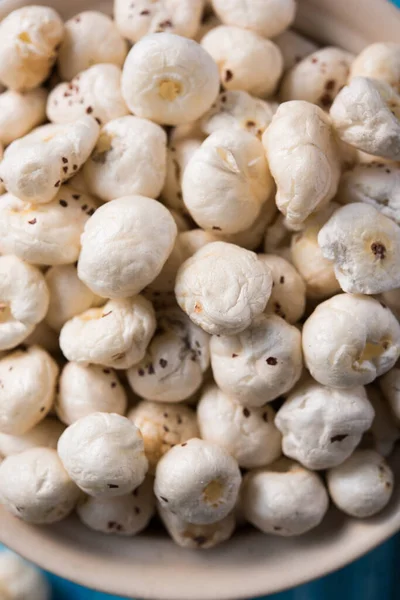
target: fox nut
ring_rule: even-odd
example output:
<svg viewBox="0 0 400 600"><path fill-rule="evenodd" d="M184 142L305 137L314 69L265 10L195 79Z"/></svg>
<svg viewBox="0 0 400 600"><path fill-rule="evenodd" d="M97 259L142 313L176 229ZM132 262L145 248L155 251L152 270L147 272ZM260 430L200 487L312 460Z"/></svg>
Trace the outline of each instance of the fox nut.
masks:
<svg viewBox="0 0 400 600"><path fill-rule="evenodd" d="M47 95L46 90L39 88L24 93L8 90L0 95L0 142L5 146L29 133L32 129L45 121L46 117L45 111Z"/></svg>
<svg viewBox="0 0 400 600"><path fill-rule="evenodd" d="M290 26L294 19L296 11L296 0L212 0L212 5L215 12L222 22L228 25L233 25L254 31L267 38L271 38L278 35Z"/></svg>
<svg viewBox="0 0 400 600"><path fill-rule="evenodd" d="M289 323L293 324L300 320L304 313L306 300L306 286L301 276L291 264L282 257L271 254L259 254L259 259L267 268L272 275L273 285L270 296L265 311L268 314L275 314L283 318Z"/></svg>

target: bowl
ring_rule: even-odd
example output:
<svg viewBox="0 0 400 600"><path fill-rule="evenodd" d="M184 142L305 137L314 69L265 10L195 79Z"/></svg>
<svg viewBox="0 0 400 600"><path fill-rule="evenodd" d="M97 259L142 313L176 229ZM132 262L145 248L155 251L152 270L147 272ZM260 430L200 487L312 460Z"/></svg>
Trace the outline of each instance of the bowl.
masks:
<svg viewBox="0 0 400 600"><path fill-rule="evenodd" d="M384 511L375 517L362 521L344 516L332 507L321 526L306 535L296 538L282 538L264 535L252 529L244 529L223 545L207 552L184 550L176 546L165 536L155 531L147 532L137 537L127 539L102 535L86 528L74 517L51 527L34 527L14 518L0 508L0 541L33 562L57 575L95 589L121 596L163 600L231 600L273 593L317 578L343 566L381 543L400 529L400 487L398 483L391 501ZM366 45L375 41L397 41L400 30L400 13L385 0L364 0L361 9L359 0L298 0L299 8L296 26L298 30L325 44L335 44L357 53ZM112 0L44 0L44 3L54 7L66 18L85 9L96 9L111 13ZM12 10L23 5L38 3L21 0L3 0L0 4L0 19ZM400 449L396 450L390 461L398 481L400 481Z"/></svg>

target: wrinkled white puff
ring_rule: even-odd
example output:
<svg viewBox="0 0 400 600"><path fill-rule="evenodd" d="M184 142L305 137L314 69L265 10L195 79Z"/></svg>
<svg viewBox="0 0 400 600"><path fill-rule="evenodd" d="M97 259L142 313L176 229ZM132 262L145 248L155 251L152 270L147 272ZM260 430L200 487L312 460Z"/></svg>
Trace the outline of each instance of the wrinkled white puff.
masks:
<svg viewBox="0 0 400 600"><path fill-rule="evenodd" d="M0 388L0 432L13 435L23 435L44 419L51 407L54 399L56 381L59 369L56 363L50 355L38 346L33 346L26 349L17 350L7 355L0 360L0 380L2 384Z"/></svg>
<svg viewBox="0 0 400 600"><path fill-rule="evenodd" d="M243 90L255 96L264 97L272 96L276 89L278 82L283 71L283 60L280 50L273 42L262 37L256 33L239 27L221 25L208 32L201 41L201 45L211 56L218 65L220 81L226 90Z"/></svg>
<svg viewBox="0 0 400 600"><path fill-rule="evenodd" d="M352 293L377 294L400 287L400 227L369 204L357 202L337 209L321 229L318 235L318 243L325 258L332 260L334 265L335 275L344 291Z"/></svg>
<svg viewBox="0 0 400 600"><path fill-rule="evenodd" d="M68 180L75 174L88 158L97 140L99 133L99 126L92 117L86 116L72 123L61 125L48 124L36 129L29 134L13 142L6 150L0 166L0 176L7 190L23 201L40 204L49 202L54 199L58 192L60 185Z"/></svg>
<svg viewBox="0 0 400 600"><path fill-rule="evenodd" d="M0 552L0 591L2 599L7 600L50 600L50 588L44 576L34 567L15 554L10 552Z"/></svg>
<svg viewBox="0 0 400 600"><path fill-rule="evenodd" d="M320 524L328 508L329 501L327 492L319 476L315 473L306 469L297 463L286 458L282 458L270 466L250 472L244 479L241 496L243 504L243 509L246 520L265 533L283 536L291 536L300 535L312 529Z"/></svg>
<svg viewBox="0 0 400 600"><path fill-rule="evenodd" d="M55 354L56 355L60 353L59 342L58 334L43 320L36 325L32 333L24 340L24 344L29 345L36 345L41 346L45 350L51 354Z"/></svg>
<svg viewBox="0 0 400 600"><path fill-rule="evenodd" d="M160 33L147 36L136 43L129 53L124 65L122 77L122 93L125 101L132 113L160 124L175 125L189 123L198 119L208 110L218 94L219 80L217 65L203 48L194 41L169 33Z"/></svg>
<svg viewBox="0 0 400 600"><path fill-rule="evenodd" d="M393 473L383 457L373 450L356 450L345 462L327 472L327 482L330 495L333 501L339 509L353 517L362 518L367 518L381 511L390 500L393 489Z"/></svg>
<svg viewBox="0 0 400 600"><path fill-rule="evenodd" d="M301 346L301 334L297 328L287 323L282 318L275 315L260 315L254 319L250 326L244 331L236 335L213 336L210 344L212 369L216 383L225 393L236 398L238 403L251 407L259 407L285 393L289 391L301 376L303 366Z"/></svg>
<svg viewBox="0 0 400 600"><path fill-rule="evenodd" d="M400 92L400 44L387 42L378 42L365 47L355 59L351 67L350 75L350 79L359 76L371 78L385 82L394 88L396 92Z"/></svg>
<svg viewBox="0 0 400 600"><path fill-rule="evenodd" d="M269 225L264 233L264 237L263 248L265 253L280 256L289 262L293 262L291 255L290 246L292 235L292 231L288 227L283 214L279 212L276 212L272 221Z"/></svg>
<svg viewBox="0 0 400 600"><path fill-rule="evenodd" d="M22 435L13 435L0 433L0 454L4 457L11 455L20 453L32 448L39 447L46 447L56 449L59 438L65 429L65 426L56 419L49 417L40 422L34 427Z"/></svg>
<svg viewBox="0 0 400 600"><path fill-rule="evenodd" d="M95 412L112 413L124 415L127 407L127 399L125 391L116 374L112 369L93 365L85 366L75 362L68 362L63 369L59 381L59 388L54 408L57 415L63 423L70 425L79 419Z"/></svg>
<svg viewBox="0 0 400 600"><path fill-rule="evenodd" d="M392 412L398 421L400 421L400 368L394 366L390 371L380 378L378 382L381 390L383 394L389 405Z"/></svg>
<svg viewBox="0 0 400 600"><path fill-rule="evenodd" d="M0 142L6 146L18 138L22 137L29 133L32 129L45 121L46 117L45 111L47 95L46 90L40 88L24 93L8 90L0 95Z"/></svg>
<svg viewBox="0 0 400 600"><path fill-rule="evenodd" d="M182 185L182 179L183 173L190 159L193 155L200 147L205 136L197 136L195 137L186 137L180 140L179 139L174 142L171 141L167 151L166 172L164 184L161 194L162 199L166 206L176 210L183 214L187 213L187 209L183 202Z"/></svg>
<svg viewBox="0 0 400 600"><path fill-rule="evenodd" d="M310 54L318 50L318 46L314 42L293 30L286 30L273 40L282 53L284 65L284 71L289 70Z"/></svg>
<svg viewBox="0 0 400 600"><path fill-rule="evenodd" d="M58 53L58 71L63 80L69 81L79 73L96 64L110 63L122 68L128 49L127 43L121 35L115 23L106 15L97 11L83 11L65 22L64 37Z"/></svg>
<svg viewBox="0 0 400 600"><path fill-rule="evenodd" d="M214 523L221 520L229 514L236 503L241 481L241 475L236 460L225 450L216 445L200 439L195 438L172 448L162 457L157 466L154 490L161 507L174 513L181 519L190 523L198 525L204 525Z"/></svg>
<svg viewBox="0 0 400 600"><path fill-rule="evenodd" d="M383 394L378 387L374 385L367 386L367 394L370 402L375 412L375 417L370 428L363 437L362 446L375 450L384 457L388 457L392 453L395 444L400 438L400 430L399 425L393 417L389 404ZM386 375L381 379L385 379Z"/></svg>
<svg viewBox="0 0 400 600"><path fill-rule="evenodd" d="M339 294L320 304L314 311L304 324L302 333L305 364L314 379L325 385L340 388L347 388L370 383L377 377L391 369L400 355L400 325L390 310L375 299L363 295Z"/></svg>
<svg viewBox="0 0 400 600"><path fill-rule="evenodd" d="M369 401L364 388L360 386L344 390L323 386L311 380L307 380L294 389L278 412L275 421L277 427L283 435L282 448L285 455L299 462L307 468L313 470L331 468L343 462L354 450L359 443L364 432L368 430L374 420L374 410Z"/></svg>
<svg viewBox="0 0 400 600"><path fill-rule="evenodd" d="M58 443L58 453L63 464L69 475L86 494L96 497L102 497L123 496L130 493L143 482L148 468L148 463L144 453L143 439L140 432L132 422L124 417L116 414L96 412L80 419L68 427L61 436Z"/></svg>
<svg viewBox="0 0 400 600"><path fill-rule="evenodd" d="M140 292L157 277L173 248L177 233L177 228L173 219L168 210L157 201L141 196L131 195L116 199L102 206L88 222L81 239L82 247L78 264L78 276L94 293L111 298L121 298L131 296Z"/></svg>
<svg viewBox="0 0 400 600"><path fill-rule="evenodd" d="M12 90L23 91L37 87L47 78L56 59L57 54L56 49L62 40L64 33L63 23L57 12L52 8L43 6L25 6L12 12L0 22L0 82Z"/></svg>
<svg viewBox="0 0 400 600"><path fill-rule="evenodd" d="M132 116L126 116L108 122L102 129L96 145L84 168L84 177L90 191L105 202L130 194L136 194L154 198L158 197L163 187L166 175L166 149L167 137L165 131L158 125L147 120Z"/></svg>
<svg viewBox="0 0 400 600"><path fill-rule="evenodd" d="M214 242L205 246L184 262L178 272L175 289L176 298L179 305L193 321L208 333L215 334L233 335L246 329L255 317L263 312L271 292L272 279L255 253L224 242Z"/></svg>
<svg viewBox="0 0 400 600"><path fill-rule="evenodd" d="M24 262L15 256L0 256L0 350L5 350L13 348L22 342L33 332L34 328L45 316L48 308L50 295L44 277L39 269Z"/></svg>
<svg viewBox="0 0 400 600"><path fill-rule="evenodd" d="M33 524L49 524L57 522L65 518L74 508L80 496L80 492L78 488L68 475L57 454L56 450L48 448L34 448L7 457L0 466L0 504L16 517Z"/></svg>
<svg viewBox="0 0 400 600"><path fill-rule="evenodd" d="M336 193L340 175L340 162L330 119L319 107L307 102L298 100L281 104L262 138L270 169L277 186L276 202L279 209L286 217L288 224L295 226L301 225L310 214L327 203Z"/></svg>
<svg viewBox="0 0 400 600"><path fill-rule="evenodd" d="M283 318L289 323L293 324L300 320L304 313L306 301L306 286L301 276L291 264L282 257L271 254L258 254L259 260L268 268L273 280L273 284L270 297L265 310L267 314L275 314Z"/></svg>
<svg viewBox="0 0 400 600"><path fill-rule="evenodd" d="M183 173L182 188L184 202L192 217L200 227L225 234L235 234L248 228L254 223L260 212L262 205L268 200L273 188L273 182L271 178L261 142L254 136L246 131L231 129L221 129L211 134L193 154Z"/></svg>
<svg viewBox="0 0 400 600"><path fill-rule="evenodd" d="M60 346L63 353L68 360L77 362L86 365L90 363L102 365L118 369L126 369L137 363L144 357L146 349L154 333L156 325L154 311L151 304L141 296L135 296L131 298L110 300L101 308L92 308L66 322L60 333Z"/></svg>

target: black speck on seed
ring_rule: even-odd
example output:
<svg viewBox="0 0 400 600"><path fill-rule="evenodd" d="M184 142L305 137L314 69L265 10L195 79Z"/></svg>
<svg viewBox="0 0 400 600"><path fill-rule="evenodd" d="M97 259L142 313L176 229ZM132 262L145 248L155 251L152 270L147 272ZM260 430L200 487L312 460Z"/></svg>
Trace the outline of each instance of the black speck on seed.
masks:
<svg viewBox="0 0 400 600"><path fill-rule="evenodd" d="M337 434L339 435L332 436L330 439L330 443L340 442L347 438L348 436L348 434Z"/></svg>
<svg viewBox="0 0 400 600"><path fill-rule="evenodd" d="M110 489L118 489L119 487L118 485L114 484L107 484L107 487Z"/></svg>
<svg viewBox="0 0 400 600"><path fill-rule="evenodd" d="M239 354L233 353L232 354L232 358L236 358L238 355Z"/></svg>
<svg viewBox="0 0 400 600"><path fill-rule="evenodd" d="M117 383L116 382L112 382L111 384L111 388L115 388L117 385Z"/></svg>
<svg viewBox="0 0 400 600"><path fill-rule="evenodd" d="M200 546L204 545L207 541L207 538L204 536L195 536L193 539L193 540L196 544Z"/></svg>
<svg viewBox="0 0 400 600"><path fill-rule="evenodd" d="M221 227L215 226L213 226L212 229L215 230L220 231L222 230Z"/></svg>
<svg viewBox="0 0 400 600"><path fill-rule="evenodd" d="M43 405L40 409L40 411L41 413L45 411L45 407Z"/></svg>
<svg viewBox="0 0 400 600"><path fill-rule="evenodd" d="M263 420L266 422L268 422L268 413L266 412L265 411L262 415Z"/></svg>
<svg viewBox="0 0 400 600"><path fill-rule="evenodd" d="M226 96L227 95L222 95L221 98L221 102L224 103L225 103L227 99Z"/></svg>
<svg viewBox="0 0 400 600"><path fill-rule="evenodd" d="M135 507L134 510L136 515L138 515L142 512L141 511L139 507Z"/></svg>
<svg viewBox="0 0 400 600"><path fill-rule="evenodd" d="M139 376L141 376L141 377L145 375L145 371L143 369L139 369L138 372Z"/></svg>
<svg viewBox="0 0 400 600"><path fill-rule="evenodd" d="M178 425L182 424L182 419L180 415L177 415L177 424L180 424Z"/></svg>
<svg viewBox="0 0 400 600"><path fill-rule="evenodd" d="M391 173L391 170L387 168L386 170L385 168L385 172L389 174Z"/></svg>
<svg viewBox="0 0 400 600"><path fill-rule="evenodd" d="M72 198L75 200L79 200L81 196L78 194L72 194Z"/></svg>
<svg viewBox="0 0 400 600"><path fill-rule="evenodd" d="M248 418L250 415L251 414L248 408L244 407L246 408L243 408L243 413L244 417Z"/></svg>
<svg viewBox="0 0 400 600"><path fill-rule="evenodd" d="M86 113L89 114L91 114L93 112L93 108L90 106L89 105L86 109Z"/></svg>
<svg viewBox="0 0 400 600"><path fill-rule="evenodd" d="M132 493L134 497L137 497L138 493L138 488L137 488L132 492L134 493Z"/></svg>
<svg viewBox="0 0 400 600"><path fill-rule="evenodd" d="M284 276L281 276L279 282L281 284L282 284L286 281L285 280Z"/></svg>
<svg viewBox="0 0 400 600"><path fill-rule="evenodd" d="M139 14L142 16L146 16L150 15L150 11L148 10L142 10Z"/></svg>
<svg viewBox="0 0 400 600"><path fill-rule="evenodd" d="M95 117L95 119L99 126L103 125L102 124L101 120L97 117Z"/></svg>
<svg viewBox="0 0 400 600"><path fill-rule="evenodd" d="M159 362L160 366L163 368L165 368L167 366L168 362L163 358L161 358Z"/></svg>
<svg viewBox="0 0 400 600"><path fill-rule="evenodd" d="M34 225L32 224L36 224L37 220L36 218L33 219L28 221L28 223Z"/></svg>
<svg viewBox="0 0 400 600"><path fill-rule="evenodd" d="M188 444L185 442L186 443L182 443L181 446L184 447Z"/></svg>
<svg viewBox="0 0 400 600"><path fill-rule="evenodd" d="M59 204L63 207L67 207L68 205L68 204L65 200L61 199L59 202Z"/></svg>
<svg viewBox="0 0 400 600"><path fill-rule="evenodd" d="M78 169L78 165L74 164L73 166L73 170L76 171Z"/></svg>
<svg viewBox="0 0 400 600"><path fill-rule="evenodd" d="M58 188L61 184L61 180L58 180L54 185L54 187Z"/></svg>
<svg viewBox="0 0 400 600"><path fill-rule="evenodd" d="M89 206L85 204L83 205L82 205L81 209L82 211L86 211L88 207Z"/></svg>
<svg viewBox="0 0 400 600"><path fill-rule="evenodd" d="M334 89L336 82L335 80L331 79L329 79L325 84L325 89L328 91L330 91Z"/></svg>
<svg viewBox="0 0 400 600"><path fill-rule="evenodd" d="M155 372L153 364L149 364L147 370L148 368L148 374L152 375L152 374L156 373Z"/></svg>
<svg viewBox="0 0 400 600"><path fill-rule="evenodd" d="M277 363L278 362L276 358L271 356L267 358L266 361L268 365L275 366Z"/></svg>
<svg viewBox="0 0 400 600"><path fill-rule="evenodd" d="M88 216L92 216L94 214L95 210L94 208L91 208L87 213Z"/></svg>
<svg viewBox="0 0 400 600"><path fill-rule="evenodd" d="M227 69L225 73L225 77L224 78L226 82L228 82L232 80L233 76L233 72L231 70Z"/></svg>
<svg viewBox="0 0 400 600"><path fill-rule="evenodd" d="M66 173L68 172L68 167L66 166L64 167L63 168L63 172Z"/></svg>
<svg viewBox="0 0 400 600"><path fill-rule="evenodd" d="M165 502L168 503L168 499L164 497L160 496L160 499Z"/></svg>
<svg viewBox="0 0 400 600"><path fill-rule="evenodd" d="M163 29L173 27L173 24L171 20L167 19L168 20L162 21L159 25L159 27Z"/></svg>
<svg viewBox="0 0 400 600"><path fill-rule="evenodd" d="M66 157L62 157L62 161L65 165L66 164L68 163L68 159Z"/></svg>
<svg viewBox="0 0 400 600"><path fill-rule="evenodd" d="M382 243L378 242L375 242L371 244L371 249L373 253L376 257L380 259L384 259L386 256L386 248Z"/></svg>
<svg viewBox="0 0 400 600"><path fill-rule="evenodd" d="M163 425L163 428L166 433L168 433L170 431L168 427L165 425Z"/></svg>

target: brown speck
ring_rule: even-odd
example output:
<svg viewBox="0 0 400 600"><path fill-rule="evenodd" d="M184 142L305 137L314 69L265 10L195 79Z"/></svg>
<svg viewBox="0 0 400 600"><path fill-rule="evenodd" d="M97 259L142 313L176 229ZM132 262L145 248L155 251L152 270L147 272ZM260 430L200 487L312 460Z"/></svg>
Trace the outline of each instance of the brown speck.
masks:
<svg viewBox="0 0 400 600"><path fill-rule="evenodd" d="M164 418L168 418L168 413L166 412L163 413Z"/></svg>
<svg viewBox="0 0 400 600"><path fill-rule="evenodd" d="M82 205L81 209L82 211L86 211L88 207L89 206L85 204L83 205Z"/></svg>
<svg viewBox="0 0 400 600"><path fill-rule="evenodd" d="M108 316L113 312L111 311L108 312L103 314L101 318L104 318Z"/></svg>
<svg viewBox="0 0 400 600"><path fill-rule="evenodd" d="M138 489L137 488L132 492L134 493L132 493L134 497L137 497L138 493Z"/></svg>
<svg viewBox="0 0 400 600"><path fill-rule="evenodd" d="M149 364L147 370L148 368L148 374L152 375L152 374L156 373L155 372L153 364Z"/></svg>
<svg viewBox="0 0 400 600"><path fill-rule="evenodd" d="M254 121L250 120L249 119L246 123L246 127L251 128L256 126L256 123Z"/></svg>
<svg viewBox="0 0 400 600"><path fill-rule="evenodd" d="M193 540L196 544L200 546L204 545L207 541L207 538L204 536L195 536L193 539Z"/></svg>
<svg viewBox="0 0 400 600"><path fill-rule="evenodd" d="M285 280L284 276L281 276L279 282L281 284L282 284L286 281Z"/></svg>
<svg viewBox="0 0 400 600"><path fill-rule="evenodd" d="M318 58L314 57L311 59L312 64L313 63L314 64L318 62Z"/></svg>
<svg viewBox="0 0 400 600"><path fill-rule="evenodd" d="M385 309L388 307L382 302L380 302L381 306Z"/></svg>
<svg viewBox="0 0 400 600"><path fill-rule="evenodd" d="M36 224L37 220L36 218L33 219L28 221L28 223L34 225L32 224Z"/></svg>
<svg viewBox="0 0 400 600"><path fill-rule="evenodd" d="M267 364L273 366L275 366L277 363L278 362L276 358L271 356L266 359Z"/></svg>
<svg viewBox="0 0 400 600"><path fill-rule="evenodd" d="M93 108L90 106L89 105L86 109L86 113L89 114L91 114L93 112Z"/></svg>
<svg viewBox="0 0 400 600"><path fill-rule="evenodd" d="M393 486L391 484L388 480L385 484L385 487L389 489Z"/></svg>
<svg viewBox="0 0 400 600"><path fill-rule="evenodd" d="M78 194L72 194L72 198L75 200L79 200L81 196Z"/></svg>
<svg viewBox="0 0 400 600"><path fill-rule="evenodd" d="M148 10L143 10L139 13L141 16L145 16L150 15L150 11Z"/></svg>
<svg viewBox="0 0 400 600"><path fill-rule="evenodd" d="M97 117L95 117L95 119L99 126L103 125L102 124L101 120Z"/></svg>
<svg viewBox="0 0 400 600"><path fill-rule="evenodd" d="M73 170L76 171L78 169L78 165L74 164L73 166Z"/></svg>
<svg viewBox="0 0 400 600"><path fill-rule="evenodd" d="M87 213L88 216L92 216L94 214L95 210L94 208L91 208Z"/></svg>
<svg viewBox="0 0 400 600"><path fill-rule="evenodd" d="M182 419L180 415L178 415L177 418L177 423L178 425L182 424Z"/></svg>
<svg viewBox="0 0 400 600"><path fill-rule="evenodd" d="M59 199L59 204L63 207L67 207L68 205L68 204L65 200L61 199L60 201Z"/></svg>
<svg viewBox="0 0 400 600"><path fill-rule="evenodd" d="M184 447L188 444L185 442L186 443L182 443L181 446Z"/></svg>
<svg viewBox="0 0 400 600"><path fill-rule="evenodd" d="M78 23L82 20L81 19L79 16L75 18L75 22Z"/></svg>
<svg viewBox="0 0 400 600"><path fill-rule="evenodd" d="M54 187L58 188L61 184L61 180L58 180L54 185Z"/></svg>
<svg viewBox="0 0 400 600"><path fill-rule="evenodd" d="M232 80L233 76L233 72L231 70L227 69L225 72L225 76L224 78L226 82L228 82Z"/></svg>
<svg viewBox="0 0 400 600"><path fill-rule="evenodd" d="M117 385L117 383L116 382L112 382L111 384L111 388L115 388Z"/></svg>
<svg viewBox="0 0 400 600"><path fill-rule="evenodd" d="M385 168L385 172L389 174L391 173L391 170L387 168L386 170Z"/></svg>
<svg viewBox="0 0 400 600"><path fill-rule="evenodd" d="M281 531L282 529L282 527L276 526L274 526L273 529L275 531Z"/></svg>
<svg viewBox="0 0 400 600"><path fill-rule="evenodd" d="M68 159L66 157L62 157L62 161L65 165L66 164L68 163Z"/></svg>
<svg viewBox="0 0 400 600"><path fill-rule="evenodd" d="M336 442L340 442L347 438L348 436L348 434L339 434L330 438L330 442L332 443Z"/></svg>
<svg viewBox="0 0 400 600"><path fill-rule="evenodd" d="M45 407L43 405L40 409L40 411L41 413L45 411Z"/></svg>
<svg viewBox="0 0 400 600"><path fill-rule="evenodd" d="M106 374L110 374L111 371L108 369L103 369L103 373Z"/></svg>
<svg viewBox="0 0 400 600"><path fill-rule="evenodd" d="M325 89L329 91L333 90L335 86L335 80L331 79L329 81L328 79L325 85Z"/></svg>
<svg viewBox="0 0 400 600"><path fill-rule="evenodd" d="M326 107L330 107L333 101L332 97L327 93L321 96L320 100L319 100L322 106L328 108Z"/></svg>
<svg viewBox="0 0 400 600"><path fill-rule="evenodd" d="M165 368L167 366L168 362L163 358L161 358L159 362L160 366L163 368Z"/></svg>
<svg viewBox="0 0 400 600"><path fill-rule="evenodd" d="M213 226L212 229L214 230L221 231L221 227L215 226Z"/></svg>
<svg viewBox="0 0 400 600"><path fill-rule="evenodd" d="M134 510L136 515L138 515L142 512L141 511L139 507L135 507Z"/></svg>
<svg viewBox="0 0 400 600"><path fill-rule="evenodd" d="M200 303L198 302L196 302L194 306L194 312L196 313L200 313L202 311L202 307Z"/></svg>
<svg viewBox="0 0 400 600"><path fill-rule="evenodd" d="M123 531L123 529L122 525L118 524L116 526L117 531Z"/></svg>
<svg viewBox="0 0 400 600"><path fill-rule="evenodd" d="M171 20L167 19L168 20L162 21L159 25L159 27L163 29L173 27L173 24Z"/></svg>
<svg viewBox="0 0 400 600"><path fill-rule="evenodd" d="M160 499L165 502L168 503L168 499L164 497L160 496Z"/></svg>
<svg viewBox="0 0 400 600"><path fill-rule="evenodd" d="M169 428L165 425L163 425L163 428L166 433L168 433L169 432Z"/></svg>
<svg viewBox="0 0 400 600"><path fill-rule="evenodd" d="M236 358L238 355L239 354L233 353L232 356L232 358Z"/></svg>
<svg viewBox="0 0 400 600"><path fill-rule="evenodd" d="M109 521L107 525L109 529L113 529L115 527L116 523L112 521Z"/></svg>
<svg viewBox="0 0 400 600"><path fill-rule="evenodd" d="M139 376L141 376L141 377L145 375L145 371L143 369L139 369L138 372Z"/></svg>
<svg viewBox="0 0 400 600"><path fill-rule="evenodd" d="M386 256L386 248L382 243L378 242L375 242L371 244L371 249L373 253L378 259L382 259L383 260Z"/></svg>
<svg viewBox="0 0 400 600"><path fill-rule="evenodd" d="M266 412L265 411L262 415L263 420L266 422L268 422L268 413Z"/></svg>
<svg viewBox="0 0 400 600"><path fill-rule="evenodd" d="M246 408L243 408L243 413L244 417L248 418L250 415L251 414L248 408L244 407Z"/></svg>
<svg viewBox="0 0 400 600"><path fill-rule="evenodd" d="M118 489L119 487L118 485L114 484L107 484L107 487L110 489Z"/></svg>
<svg viewBox="0 0 400 600"><path fill-rule="evenodd" d="M221 102L224 103L227 101L226 95L222 95L221 98Z"/></svg>
<svg viewBox="0 0 400 600"><path fill-rule="evenodd" d="M68 172L68 167L66 166L64 167L63 168L63 172L66 173Z"/></svg>

